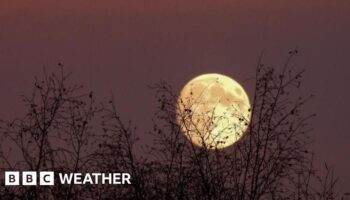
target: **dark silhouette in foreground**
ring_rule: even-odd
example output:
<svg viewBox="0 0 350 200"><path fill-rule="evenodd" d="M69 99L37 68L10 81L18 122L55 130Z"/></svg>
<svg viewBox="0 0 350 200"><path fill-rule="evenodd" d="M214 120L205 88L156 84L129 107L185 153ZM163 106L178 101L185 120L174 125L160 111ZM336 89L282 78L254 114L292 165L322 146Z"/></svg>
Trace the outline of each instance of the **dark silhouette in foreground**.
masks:
<svg viewBox="0 0 350 200"><path fill-rule="evenodd" d="M0 199L183 199L218 200L235 199L239 200L270 199L341 199L346 196L338 194L335 185L337 181L333 173L333 169L325 165L325 173L322 177L313 166L313 153L307 148L310 142L308 120L314 116L303 113L302 108L311 97L299 97L298 90L303 72L294 72L290 67L290 61L297 52L292 50L280 73L273 68L264 66L259 59L255 76L255 90L251 108L252 120L244 137L231 147L222 150L196 147L183 136L183 126L189 123L194 125L198 122L191 121L192 112L179 113L177 95L167 83L161 82L152 86L159 105L153 119L154 124L150 134L154 140L152 144L143 146L143 153L136 153L135 148L138 142L137 129L131 122L125 123L119 113L113 99L105 105L96 103L93 93L84 91L83 87L71 83L70 74L65 74L61 63L59 64L61 71L57 74L44 74L43 78L35 78L32 95L22 97L27 111L25 116L11 121L2 121L0 128L1 143L0 162L1 179ZM84 185L26 186L4 186L3 171L36 171L75 172L121 172L130 173L132 177L132 185ZM184 121L180 124L176 121L176 116L181 116ZM183 105L192 111L191 105Z"/></svg>

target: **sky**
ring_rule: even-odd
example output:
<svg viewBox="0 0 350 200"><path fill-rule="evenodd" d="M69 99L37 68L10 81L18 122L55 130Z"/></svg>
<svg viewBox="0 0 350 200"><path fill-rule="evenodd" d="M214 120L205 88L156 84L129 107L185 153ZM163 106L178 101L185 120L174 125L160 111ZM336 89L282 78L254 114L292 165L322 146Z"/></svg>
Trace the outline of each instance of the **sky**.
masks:
<svg viewBox="0 0 350 200"><path fill-rule="evenodd" d="M94 90L98 99L108 99L113 92L121 113L125 118L133 120L143 131L150 126L152 116L156 103L152 92L147 86L164 80L173 85L175 89L180 89L188 80L200 74L211 72L226 74L240 82L251 92L253 83L245 80L253 76L259 54L264 51L263 62L278 69L283 64L289 50L298 48L300 53L292 62L296 69L306 69L303 84L303 94L314 94L315 96L305 109L306 112L317 113L317 117L311 121L312 130L311 135L314 139L312 147L316 153L316 162L319 166L326 161L335 168L337 174L340 178L340 190L349 191L350 179L350 160L348 155L350 150L350 126L348 114L350 110L350 95L348 87L350 83L350 0L296 0L292 1L262 0L243 1L235 0L198 1L194 0L143 0L118 1L114 0L63 0L59 1L47 0L0 0L0 118L8 119L20 115L23 111L19 95L29 94L34 76L39 75L44 67L53 71L61 61L72 74L75 81L83 83L90 90Z"/></svg>

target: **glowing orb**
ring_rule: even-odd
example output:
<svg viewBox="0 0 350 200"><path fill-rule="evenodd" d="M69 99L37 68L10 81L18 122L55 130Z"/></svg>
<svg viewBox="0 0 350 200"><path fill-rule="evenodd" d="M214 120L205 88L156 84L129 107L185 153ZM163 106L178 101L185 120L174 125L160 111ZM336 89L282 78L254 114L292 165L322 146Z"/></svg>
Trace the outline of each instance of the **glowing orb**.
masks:
<svg viewBox="0 0 350 200"><path fill-rule="evenodd" d="M176 119L184 135L195 145L199 147L205 147L209 149L221 149L229 146L233 144L241 138L247 130L251 117L250 104L249 99L244 89L239 83L227 76L218 74L205 74L194 78L187 83L182 89L178 98L178 104L176 112Z"/></svg>

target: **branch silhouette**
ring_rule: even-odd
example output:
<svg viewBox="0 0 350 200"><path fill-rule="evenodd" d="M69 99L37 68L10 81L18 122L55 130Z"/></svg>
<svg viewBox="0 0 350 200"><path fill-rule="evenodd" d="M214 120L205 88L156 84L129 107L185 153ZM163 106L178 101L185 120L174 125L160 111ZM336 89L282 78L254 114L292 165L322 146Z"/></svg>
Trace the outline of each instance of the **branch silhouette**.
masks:
<svg viewBox="0 0 350 200"><path fill-rule="evenodd" d="M345 198L348 194L340 195L336 189L337 180L332 168L325 164L325 176L320 176L313 163L314 154L308 147L311 142L308 133L313 130L307 124L314 114L304 114L303 109L312 96L298 96L304 71L293 71L290 63L298 51L291 51L280 71L262 64L262 58L258 61L254 80L255 84L251 110L252 114L251 122L236 114L240 121L248 127L244 136L231 147L224 149L217 149L218 142L200 148L188 140L193 135L184 136L194 129L204 143L206 136L221 118L203 117L202 125L208 127L201 130L192 115L210 115L210 113L197 113L196 103L207 103L203 100L178 101L178 95L167 82L160 82L151 86L158 104L153 120L153 127L148 136L154 139L151 144L143 144L139 140L139 134L147 131L139 131L131 121L125 121L118 111L114 98L106 104L97 104L93 93L85 90L82 86L71 83L70 74L65 73L60 63L58 73L47 74L45 70L42 78L35 78L32 94L28 96L23 96L23 104L27 110L25 116L9 121L1 121L0 132L1 141L0 162L0 171L25 171L86 172L123 172L130 173L132 177L132 184L123 186L107 185L57 185L50 187L35 186L31 187L6 187L1 181L0 192L0 199L137 199L220 200L306 199L310 200ZM185 108L183 112L179 112L179 105ZM141 144L143 153L137 149Z"/></svg>

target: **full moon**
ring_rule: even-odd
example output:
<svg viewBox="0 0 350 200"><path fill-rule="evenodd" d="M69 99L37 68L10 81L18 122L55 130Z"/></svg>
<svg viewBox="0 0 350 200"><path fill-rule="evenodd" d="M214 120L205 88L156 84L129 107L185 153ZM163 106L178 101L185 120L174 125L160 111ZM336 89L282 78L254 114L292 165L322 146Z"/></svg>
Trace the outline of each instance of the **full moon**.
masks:
<svg viewBox="0 0 350 200"><path fill-rule="evenodd" d="M199 147L204 147L208 149L222 149L231 146L241 138L247 130L251 117L251 112L249 99L247 94L243 88L238 82L227 76L219 74L204 74L190 80L183 88L178 96L176 114L176 120L186 138Z"/></svg>

